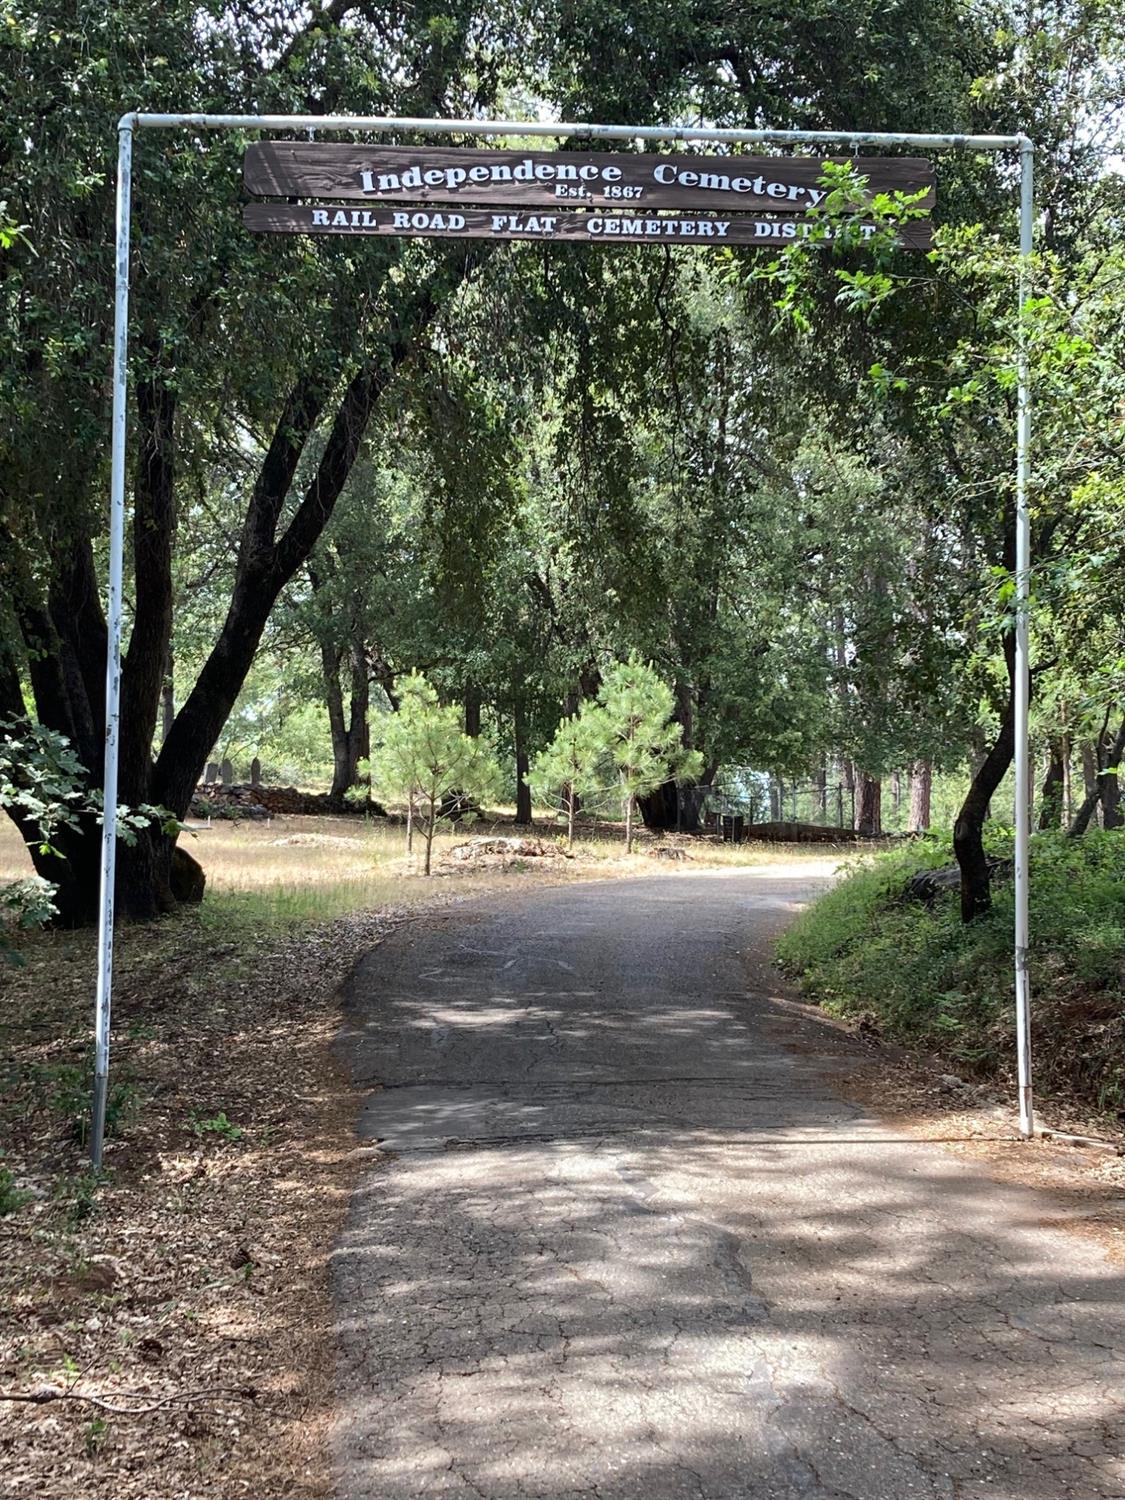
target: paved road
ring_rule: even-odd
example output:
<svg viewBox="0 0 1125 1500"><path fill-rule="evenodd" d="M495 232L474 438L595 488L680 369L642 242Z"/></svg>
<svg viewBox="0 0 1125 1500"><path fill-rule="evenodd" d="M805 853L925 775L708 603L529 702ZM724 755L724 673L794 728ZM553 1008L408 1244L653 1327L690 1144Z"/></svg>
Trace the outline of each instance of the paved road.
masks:
<svg viewBox="0 0 1125 1500"><path fill-rule="evenodd" d="M343 1405L337 1436L340 1500L987 1500L1103 1500L1125 1496L1121 1401L1125 1386L1125 1285L1095 1248L1044 1225L1049 1207L1027 1190L1000 1188L936 1145L899 1139L835 1090L849 1054L834 1031L770 1000L769 938L811 886L807 876L777 868L569 887L520 895L491 912L486 902L405 926L361 965L353 986L348 1044L357 1076L374 1086L362 1127L395 1154L360 1185L337 1261Z"/></svg>

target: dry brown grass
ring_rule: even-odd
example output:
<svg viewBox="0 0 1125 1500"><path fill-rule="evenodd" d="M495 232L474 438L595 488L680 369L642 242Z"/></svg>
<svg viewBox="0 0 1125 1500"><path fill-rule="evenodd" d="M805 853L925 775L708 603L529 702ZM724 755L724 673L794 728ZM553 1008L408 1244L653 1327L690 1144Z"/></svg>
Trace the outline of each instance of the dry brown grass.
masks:
<svg viewBox="0 0 1125 1500"><path fill-rule="evenodd" d="M182 842L203 866L208 879L203 915L209 925L230 920L295 922L327 919L349 911L369 911L432 899L440 887L454 882L461 894L493 887L502 872L511 880L587 878L674 873L684 865L651 859L648 852L658 840L641 831L632 857L625 857L621 825L606 822L583 830L576 842L573 860L518 861L505 872L448 867L442 863L450 848L466 839L494 832L513 833L507 809L492 817L438 833L434 842L434 877L422 876L419 840L412 858L407 857L402 823L355 817L279 817L266 822L216 821L206 828L193 821ZM758 844L725 845L713 839L681 840L692 867L731 868L791 862L795 857L845 860L855 857L855 846ZM32 872L31 861L11 821L0 816L0 885ZM549 843L559 839L558 825L539 817L529 832Z"/></svg>

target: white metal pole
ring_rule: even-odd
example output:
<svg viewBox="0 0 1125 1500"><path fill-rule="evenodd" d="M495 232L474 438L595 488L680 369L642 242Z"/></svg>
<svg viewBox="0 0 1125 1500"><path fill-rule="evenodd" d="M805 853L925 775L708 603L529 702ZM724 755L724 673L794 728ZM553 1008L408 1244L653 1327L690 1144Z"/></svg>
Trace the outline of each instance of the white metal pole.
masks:
<svg viewBox="0 0 1125 1500"><path fill-rule="evenodd" d="M1030 366L1025 312L1030 293L1029 259L1033 249L1033 143L1025 138L1020 143L1020 255L1019 270L1016 525L1016 593L1014 712L1015 804L1015 1000L1020 1134L1026 1138L1034 1134L1030 1022L1030 989L1028 968L1030 796L1029 733L1030 661L1029 623L1031 542L1028 491L1030 467L1031 419Z"/></svg>
<svg viewBox="0 0 1125 1500"><path fill-rule="evenodd" d="M723 144L832 145L847 148L868 145L911 145L926 149L970 149L992 151L1019 149L1025 137L1018 135L988 135L816 130L746 129L664 125L642 126L588 122L455 119L345 115L263 115L133 112L122 116L121 124L131 124L139 128L173 128L257 130L345 131L543 138L581 137L627 140L672 140Z"/></svg>
<svg viewBox="0 0 1125 1500"><path fill-rule="evenodd" d="M112 994L120 696L121 680L122 588L125 511L125 476L127 425L127 363L131 185L133 122L122 121L119 131L118 170L116 204L116 254L108 594L107 616L108 638L106 670L104 786L96 1006L94 1087L91 1136L91 1164L98 1169L102 1163L107 1098Z"/></svg>

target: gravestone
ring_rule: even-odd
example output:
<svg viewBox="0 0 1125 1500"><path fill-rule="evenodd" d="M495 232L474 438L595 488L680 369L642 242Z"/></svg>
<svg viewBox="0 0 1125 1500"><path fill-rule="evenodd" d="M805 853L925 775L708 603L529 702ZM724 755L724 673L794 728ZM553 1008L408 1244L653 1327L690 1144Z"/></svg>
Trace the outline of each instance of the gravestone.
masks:
<svg viewBox="0 0 1125 1500"><path fill-rule="evenodd" d="M205 782L209 784L216 782L219 778L219 766L214 762L208 762L205 774Z"/></svg>
<svg viewBox="0 0 1125 1500"><path fill-rule="evenodd" d="M259 758L256 757L251 761L250 774L251 785L256 788L261 785L261 764Z"/></svg>
<svg viewBox="0 0 1125 1500"><path fill-rule="evenodd" d="M229 759L223 759L221 766L221 778L224 786L230 786L233 782L233 770L232 765Z"/></svg>

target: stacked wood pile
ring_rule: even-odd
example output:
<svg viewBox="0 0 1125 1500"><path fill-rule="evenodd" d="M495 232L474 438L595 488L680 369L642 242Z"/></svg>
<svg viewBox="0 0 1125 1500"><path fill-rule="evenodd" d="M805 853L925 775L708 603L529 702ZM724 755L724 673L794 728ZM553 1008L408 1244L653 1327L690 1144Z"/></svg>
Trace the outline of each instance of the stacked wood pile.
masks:
<svg viewBox="0 0 1125 1500"><path fill-rule="evenodd" d="M510 860L528 858L574 858L572 854L558 845L533 837L507 837L483 836L470 839L449 849L444 857L443 864L499 865L504 868Z"/></svg>

